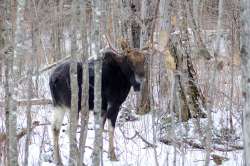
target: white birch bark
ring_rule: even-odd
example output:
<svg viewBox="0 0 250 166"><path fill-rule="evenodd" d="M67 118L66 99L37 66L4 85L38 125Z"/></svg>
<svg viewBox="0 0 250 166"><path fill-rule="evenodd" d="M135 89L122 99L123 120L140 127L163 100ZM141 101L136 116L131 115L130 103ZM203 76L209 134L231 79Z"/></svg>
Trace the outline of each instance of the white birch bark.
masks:
<svg viewBox="0 0 250 166"><path fill-rule="evenodd" d="M10 80L10 76L6 81L6 84L8 82L8 86L9 89L7 93L9 93L7 99L9 96L9 103L7 103L7 105L9 104L9 132L8 130L9 138L9 146L8 165L9 165L13 166L18 165L18 157L17 140L16 133L17 133L16 129L17 123L17 109L15 100L13 98L14 84L15 80ZM13 53L12 55L9 55L10 61L6 63L10 63L8 67L11 69L11 72L6 74L10 74L10 75L13 79L14 73L13 66L14 56L16 59L20 59L21 47L20 41L21 42L23 38L23 33L21 29L21 22L23 19L23 12L26 2L25 0L18 0L17 2L16 21L15 19L16 28L14 34L14 36L12 36L12 40L14 44L14 48ZM7 81L11 81L12 82L9 82Z"/></svg>
<svg viewBox="0 0 250 166"><path fill-rule="evenodd" d="M219 55L220 49L219 44L220 46L220 39L222 28L222 24L221 26L222 20L223 4L223 0L219 0L219 13L217 23L217 31L218 33L216 38L216 42L215 55L214 53L215 59L215 64L213 73L212 77L211 86L209 90L209 96L211 99L211 101L209 105L208 103L207 109L208 121L207 125L206 140L206 151L205 166L208 166L210 162L210 158L212 139L212 127L213 123L212 120L212 116L211 112L214 106L214 100L216 85L216 80L218 71L217 70L217 56Z"/></svg>
<svg viewBox="0 0 250 166"><path fill-rule="evenodd" d="M249 159L250 153L250 102L250 32L250 16L249 18L250 12L250 1L246 0L242 0L241 3L241 18L241 32L240 36L241 50L240 50L242 66L242 81L243 109L243 123L244 143L244 165L246 166L250 166L250 157Z"/></svg>
<svg viewBox="0 0 250 166"><path fill-rule="evenodd" d="M32 75L34 67L34 63L31 63L27 72L28 78L27 95L28 104L27 105L26 113L26 117L27 133L25 141L25 152L23 165L28 165L29 153L29 147L31 135L32 120L31 115L31 108L32 90ZM30 26L32 27L32 33L31 31L32 41L32 53L31 62L35 62L35 57L37 54L37 34L35 29L36 25L36 21L32 21ZM28 6L31 11L31 13L35 13L34 9L32 9L32 4L33 3L29 2ZM38 58L37 56L36 58Z"/></svg>
<svg viewBox="0 0 250 166"><path fill-rule="evenodd" d="M94 166L98 166L101 164L102 154L102 137L102 130L101 109L101 105L102 101L101 94L101 87L102 81L101 83L102 67L102 63L100 50L101 46L100 38L101 26L101 17L103 13L103 1L101 0L93 0L93 27L94 25L93 30L94 30L93 34L93 41L95 44L95 50L93 50L97 57L97 59L95 63L95 74L94 93L94 97L95 95L94 102L94 128L95 132L94 145L94 149L92 155L92 165Z"/></svg>

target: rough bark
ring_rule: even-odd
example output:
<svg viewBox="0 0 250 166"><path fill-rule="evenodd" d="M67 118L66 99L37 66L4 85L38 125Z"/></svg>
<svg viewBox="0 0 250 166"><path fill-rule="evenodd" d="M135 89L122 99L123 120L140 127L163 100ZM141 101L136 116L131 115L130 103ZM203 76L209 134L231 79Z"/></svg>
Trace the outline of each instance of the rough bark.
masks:
<svg viewBox="0 0 250 166"><path fill-rule="evenodd" d="M7 56L6 52L3 56L0 56L4 59L2 59L4 66L4 71L5 79L3 80L4 86L4 101L3 106L4 104L5 118L5 126L7 135L6 140L5 152L4 153L6 154L4 158L5 160L3 163L3 164L8 165L9 159L8 161L9 149L9 109L10 98L9 93L9 67L9 61L7 57ZM1 38L2 36L1 43L1 48L4 48L7 42L9 43L9 37L11 32L10 32L6 30L10 28L6 26L7 24L6 20L9 19L11 9L10 6L10 0L9 3L5 2L4 5L3 19L1 21L2 27L1 32ZM8 33L8 35L4 35L2 32L5 31L9 32Z"/></svg>
<svg viewBox="0 0 250 166"><path fill-rule="evenodd" d="M250 157L249 159L250 153L250 129L249 131L250 125L250 33L249 35L250 27L250 21L249 17L250 13L250 2L247 0L242 0L241 3L241 18L240 16L241 22L241 34L240 51L242 66L242 82L243 112L243 124L244 144L244 158L245 164L243 165L250 166Z"/></svg>
<svg viewBox="0 0 250 166"><path fill-rule="evenodd" d="M87 38L91 36L87 33L87 27L91 26L90 25L91 20L87 19L91 13L86 11L88 7L89 9L91 2L89 1L87 2L82 0L80 1L81 17L82 19L80 20L82 40L82 48L83 52L81 56L83 64L82 66L83 70L82 81L83 79L82 88L82 98L81 109L82 107L81 114L81 128L79 144L80 157L79 159L80 163L77 165L81 165L81 164L84 160L84 156L86 140L87 136L88 129L89 111L89 106L88 101L89 95L89 80L88 67L87 62L88 64L89 50L88 52L89 44Z"/></svg>
<svg viewBox="0 0 250 166"><path fill-rule="evenodd" d="M140 39L141 31L141 27L137 20L136 21L136 17L135 16L133 20L132 18L131 27L132 39L132 43L134 48L140 48ZM139 0L133 0L131 4L130 3L131 12L132 10L132 15L137 16L135 15L139 15L141 11L140 12L141 8L141 3Z"/></svg>
<svg viewBox="0 0 250 166"><path fill-rule="evenodd" d="M119 47L118 46L118 40L121 36L121 26L119 22L120 18L121 18L120 9L121 8L119 4L121 3L120 1L112 0L111 3L111 15L109 20L111 20L112 25L108 25L113 27L111 28L109 28L110 33L112 33L111 37L111 40L114 45L115 48ZM112 29L112 32L111 31Z"/></svg>
<svg viewBox="0 0 250 166"><path fill-rule="evenodd" d="M62 56L61 51L61 40L62 24L62 13L63 1L65 0L54 0L50 2L52 3L51 4L53 9L53 13L51 21L52 27L51 37L53 49L53 61L55 62L61 59Z"/></svg>
<svg viewBox="0 0 250 166"><path fill-rule="evenodd" d="M178 21L179 23L180 34L175 37L175 39L171 40L170 49L171 55L175 56L176 68L179 71L181 71L182 75L178 75L178 79L176 81L180 97L181 111L181 120L186 121L190 118L195 117L193 118L200 117L205 117L205 115L202 111L204 102L204 98L197 84L197 78L196 73L193 66L191 58L191 52L189 35L188 30L187 13L188 7L186 1L179 1L179 13L178 13L180 20Z"/></svg>
<svg viewBox="0 0 250 166"><path fill-rule="evenodd" d="M195 12L195 9L201 8L201 5L202 1L199 3L193 1L193 5L194 5L192 8L192 1L190 0L185 1L188 3L186 4L187 10L188 15L189 13L191 25L194 36L194 42L196 43L197 47L197 51L196 51L198 56L201 57L205 58L207 60L211 59L213 57L210 54L203 41L200 27L199 16L195 16L200 12L198 11Z"/></svg>
<svg viewBox="0 0 250 166"><path fill-rule="evenodd" d="M4 30L3 32L4 28L3 23L4 22L3 18L0 18L0 50L4 48L4 38L3 34ZM4 57L0 56L0 84L4 83L3 82L3 71L4 67L3 69L4 64L3 62L3 58ZM5 13L1 12L0 13L2 15ZM2 9L1 7L0 9Z"/></svg>
<svg viewBox="0 0 250 166"><path fill-rule="evenodd" d="M155 1L147 0L143 0L141 6L141 18L143 21L143 23L141 31L140 48L142 48L151 44L153 44L153 38L155 27L156 22L155 21L157 17L158 13L159 5L160 0ZM140 103L139 107L137 111L138 114L144 114L150 111L150 104L151 106L150 99L150 69L149 67L151 62L150 61L150 57L147 57L146 63L145 66L145 81L141 89L141 96Z"/></svg>
<svg viewBox="0 0 250 166"><path fill-rule="evenodd" d="M71 102L70 119L69 138L70 145L69 152L69 158L68 165L72 166L77 165L79 158L78 156L79 154L77 145L76 134L78 119L78 91L77 72L77 39L76 37L77 33L76 28L77 30L77 18L79 1L77 0L73 0L71 6L72 17L71 20L71 53L72 61L70 67L70 75L71 95Z"/></svg>

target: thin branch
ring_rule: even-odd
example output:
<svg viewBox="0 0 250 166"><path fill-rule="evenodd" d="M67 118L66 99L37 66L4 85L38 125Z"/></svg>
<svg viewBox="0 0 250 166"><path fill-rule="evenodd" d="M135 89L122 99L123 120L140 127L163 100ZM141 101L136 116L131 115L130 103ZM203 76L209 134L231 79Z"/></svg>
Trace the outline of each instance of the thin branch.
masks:
<svg viewBox="0 0 250 166"><path fill-rule="evenodd" d="M17 106L27 106L29 103L29 101L31 105L47 105L52 104L52 100L48 99L33 99L31 100L19 100L15 102L17 102ZM5 102L4 101L0 101L0 107L4 107Z"/></svg>

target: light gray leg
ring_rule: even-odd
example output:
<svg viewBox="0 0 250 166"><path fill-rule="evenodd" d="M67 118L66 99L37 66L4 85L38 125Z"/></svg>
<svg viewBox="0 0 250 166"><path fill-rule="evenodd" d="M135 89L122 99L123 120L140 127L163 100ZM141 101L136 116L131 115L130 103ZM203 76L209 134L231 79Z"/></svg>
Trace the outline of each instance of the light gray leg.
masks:
<svg viewBox="0 0 250 166"><path fill-rule="evenodd" d="M60 156L59 139L61 125L64 117L65 111L66 113L66 108L58 107L56 107L53 113L52 131L53 135L53 142L54 148L53 150L54 154L54 158L56 165L62 165L61 157Z"/></svg>
<svg viewBox="0 0 250 166"><path fill-rule="evenodd" d="M114 142L114 127L113 127L110 119L108 119L108 125L109 141L109 152L108 150L109 154L109 157L111 161L118 161L115 153Z"/></svg>

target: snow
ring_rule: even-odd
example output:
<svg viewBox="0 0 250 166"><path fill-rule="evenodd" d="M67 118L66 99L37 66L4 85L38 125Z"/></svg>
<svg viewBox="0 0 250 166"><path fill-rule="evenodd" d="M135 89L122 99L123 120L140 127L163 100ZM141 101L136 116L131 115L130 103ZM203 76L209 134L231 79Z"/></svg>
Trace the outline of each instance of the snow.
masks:
<svg viewBox="0 0 250 166"><path fill-rule="evenodd" d="M154 149L150 147L138 136L134 137L136 131L146 140L151 143L153 143L152 120L152 114L142 116L138 116L138 121L128 122L124 122L115 128L115 141L116 153L119 161L109 161L107 151L108 153L108 133L104 132L103 137L104 135L103 143L104 147L103 160L105 166L151 166L155 165L154 153ZM189 147L186 147L182 149L177 148L176 165L194 166L204 165L205 154L204 150L193 149ZM43 132L45 126L39 126L34 131L30 146L29 166L37 165L39 161L39 154ZM156 145L157 157L160 166L173 165L174 151L174 147L162 143L157 141ZM49 125L48 124L47 135L45 139L44 150L41 156L42 166L53 166L52 159L52 133ZM93 116L91 112L90 117L88 135L86 145L87 146L86 150L84 163L91 166L91 156L94 139L93 120ZM68 129L67 125L63 125L61 130L59 144L60 142L61 154L64 165L67 165L68 161L69 141L67 132L61 132ZM221 152L213 151L212 154L214 153L218 155L225 156L230 160L223 162L224 166L242 165L242 151L226 152ZM35 111L40 113L37 118L41 119L41 117L50 119L51 115L51 107L47 108L44 107L39 110ZM64 118L64 124L66 124L68 120L68 116ZM210 166L216 165L211 159Z"/></svg>
<svg viewBox="0 0 250 166"><path fill-rule="evenodd" d="M127 122L122 119L118 118L117 125L115 129L115 151L119 161L110 161L108 157L108 134L105 130L103 134L104 137L103 142L104 147L103 154L103 161L105 166L155 166L154 148L150 147L139 137L134 135L137 132L144 139L153 145L152 113L142 116L136 115L135 121L129 121ZM50 123L52 116L53 107L51 105L47 106L32 106L32 117L33 121L39 121L41 125L37 127L33 130L29 148L30 149L29 162L29 166L37 166L40 161L42 166L54 166L52 154L52 136ZM170 166L174 165L174 146L165 144L160 142L159 139L167 136L168 125L166 125L166 130L162 130L161 122L162 114L159 109L155 120L156 126L154 126L156 130L156 149L159 166ZM195 149L187 145L176 148L176 166L199 166L204 165L205 155L206 154L205 150ZM194 121L196 120L191 120L187 123L180 123L176 122L176 126L175 131L178 139L183 137L199 142L200 137L195 128ZM228 152L212 151L211 153L228 158L228 160L223 162L223 166L238 166L243 165L242 155L244 151L240 150L236 151ZM228 126L226 121L228 110L218 105L212 114L214 130L220 132L224 126ZM91 111L90 115L88 135L86 145L86 150L84 158L84 163L91 166L91 156L94 139L94 119ZM67 166L68 160L69 144L68 133L67 135L68 125L62 125L59 141L63 163ZM240 122L239 123L240 114L235 114L233 117L233 122L236 132L236 145L242 145L242 134ZM18 125L18 129L25 128L26 126L25 113L26 107L19 107ZM121 115L124 108L128 109L133 111L133 104L136 103L131 94L127 101L123 106L119 115ZM19 158L20 164L23 160L24 154L25 136L19 142L20 151ZM45 98L49 98L48 86L46 84L38 90ZM66 113L63 124L68 124L68 116ZM206 125L206 118L201 121L201 126ZM41 77L41 82L47 82L46 78ZM217 165L211 160L209 165L214 166ZM224 145L215 145L224 148ZM41 147L42 148L41 155L40 152ZM107 131L107 126L104 127ZM225 103L227 101L220 101ZM79 138L79 133L77 135Z"/></svg>

